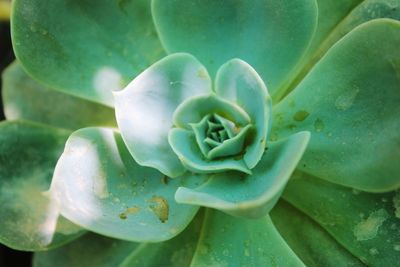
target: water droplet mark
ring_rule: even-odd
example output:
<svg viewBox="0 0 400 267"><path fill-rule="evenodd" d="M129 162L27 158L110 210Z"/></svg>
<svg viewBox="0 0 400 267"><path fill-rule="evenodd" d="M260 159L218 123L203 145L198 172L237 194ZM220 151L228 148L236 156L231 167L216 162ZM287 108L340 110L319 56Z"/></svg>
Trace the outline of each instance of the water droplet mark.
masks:
<svg viewBox="0 0 400 267"><path fill-rule="evenodd" d="M136 206L132 206L132 207L127 208L125 211L119 214L120 219L123 219L124 220L128 218L128 215L133 215L139 212L140 210L140 208Z"/></svg>
<svg viewBox="0 0 400 267"><path fill-rule="evenodd" d="M393 198L393 205L395 209L395 216L398 218L400 218L400 191L397 191L395 196Z"/></svg>
<svg viewBox="0 0 400 267"><path fill-rule="evenodd" d="M379 228L383 223L385 220L389 218L389 215L387 211L383 209L379 209L379 210L372 212L366 220L363 220L355 226L354 231L353 230L354 235L358 241L368 240L373 238L377 235Z"/></svg>
<svg viewBox="0 0 400 267"><path fill-rule="evenodd" d="M167 185L169 180L169 177L165 175L161 177L161 183L165 185Z"/></svg>
<svg viewBox="0 0 400 267"><path fill-rule="evenodd" d="M338 97L335 102L335 107L339 110L344 111L348 109L353 105L354 101L360 90L358 89L360 88L354 88L351 90L347 91Z"/></svg>
<svg viewBox="0 0 400 267"><path fill-rule="evenodd" d="M293 117L294 120L300 122L305 120L310 114L310 113L304 110L300 110L296 112Z"/></svg>
<svg viewBox="0 0 400 267"><path fill-rule="evenodd" d="M153 203L149 205L150 209L154 212L162 223L164 223L168 220L169 214L169 207L168 203L166 199L160 196L153 196L149 201L149 202Z"/></svg>
<svg viewBox="0 0 400 267"><path fill-rule="evenodd" d="M359 195L361 191L356 189L352 189L352 193L355 195Z"/></svg>
<svg viewBox="0 0 400 267"><path fill-rule="evenodd" d="M379 254L379 251L375 248L371 248L370 250L369 248L369 253L374 256Z"/></svg>
<svg viewBox="0 0 400 267"><path fill-rule="evenodd" d="M228 249L224 249L223 252L224 257L225 256L229 256L229 250Z"/></svg>
<svg viewBox="0 0 400 267"><path fill-rule="evenodd" d="M314 124L314 128L316 132L320 132L324 130L325 126L322 120L318 118L318 119L315 120Z"/></svg>
<svg viewBox="0 0 400 267"><path fill-rule="evenodd" d="M203 68L202 68L198 70L197 74L199 78L203 79L207 79L209 77L207 71Z"/></svg>

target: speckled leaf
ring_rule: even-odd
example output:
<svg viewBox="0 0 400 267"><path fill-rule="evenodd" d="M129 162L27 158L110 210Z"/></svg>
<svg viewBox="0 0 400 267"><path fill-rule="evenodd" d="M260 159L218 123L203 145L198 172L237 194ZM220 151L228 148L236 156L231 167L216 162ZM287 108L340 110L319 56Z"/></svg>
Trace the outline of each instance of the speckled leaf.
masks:
<svg viewBox="0 0 400 267"><path fill-rule="evenodd" d="M309 217L283 200L280 200L270 214L273 222L279 232L288 244L306 265L310 267L329 266L346 266L348 267L365 266L359 259L354 256L333 238L319 225Z"/></svg>
<svg viewBox="0 0 400 267"><path fill-rule="evenodd" d="M272 96L277 94L280 87L293 69L297 62L305 51L313 35L317 21L317 6L314 0L293 1L289 0L219 1L211 1L197 0L193 1L181 0L176 1L154 0L152 4L153 17L161 40L165 48L169 53L178 52L188 52L199 58L205 65L213 78L220 65L233 58L240 58L252 65L266 82Z"/></svg>
<svg viewBox="0 0 400 267"><path fill-rule="evenodd" d="M352 253L369 266L399 266L400 260L400 192L393 192L381 194L366 193L345 187L333 184L304 174L299 173L290 180L283 195L284 199L305 213L317 222L324 228L340 243Z"/></svg>
<svg viewBox="0 0 400 267"><path fill-rule="evenodd" d="M167 56L150 67L133 80L124 90L115 92L115 104L117 122L123 138L130 152L138 164L158 169L161 172L171 177L175 177L184 173L185 169L173 151L168 143L168 132L173 126L173 114L179 104L188 98L211 93L211 81L206 70L197 59L188 54L179 53Z"/></svg>
<svg viewBox="0 0 400 267"><path fill-rule="evenodd" d="M353 31L336 44L316 66L300 85L280 103L274 109L273 138L279 138L301 130L308 130L312 132L312 137L308 148L299 166L301 170L332 182L372 192L390 191L400 186L400 165L396 159L400 158L400 85L400 22L387 19L379 19L364 24Z"/></svg>
<svg viewBox="0 0 400 267"><path fill-rule="evenodd" d="M111 106L113 105L112 90L119 89L125 85L133 78L165 54L156 34L151 17L150 0L120 0L116 1L102 0L97 1L85 0L15 0L12 18L12 36L14 48L16 55L29 74L52 88Z"/></svg>
<svg viewBox="0 0 400 267"><path fill-rule="evenodd" d="M297 86L310 70L325 54L338 40L358 26L373 19L384 18L400 19L400 0L339 0L332 0L328 1L324 0L318 1L319 10L319 22L317 31L307 55L298 69L301 71L292 77L296 77L287 90L291 90Z"/></svg>
<svg viewBox="0 0 400 267"><path fill-rule="evenodd" d="M74 225L61 216L55 203L47 192L49 188L52 174L58 158L61 154L69 132L36 124L19 121L13 122L0 122L0 129L0 242L15 249L33 251L46 250L63 244L75 238L82 233L82 229Z"/></svg>
<svg viewBox="0 0 400 267"><path fill-rule="evenodd" d="M150 242L163 241L171 238L180 233L189 223L197 212L199 207L179 204L174 201L174 194L179 185L194 185L202 182L201 177L196 177L192 182L184 177L170 179L156 170L138 165L133 159L127 149L120 135L110 129L102 128L85 128L73 133L67 141L65 150L57 164L50 189L59 203L61 212L65 217L87 229L100 234L124 240L142 242Z"/></svg>
<svg viewBox="0 0 400 267"><path fill-rule="evenodd" d="M114 110L108 107L101 105L54 90L42 85L31 78L27 75L18 62L13 62L3 73L3 100L5 116L8 120L25 119L51 125L62 128L77 129L89 126L116 126Z"/></svg>
<svg viewBox="0 0 400 267"><path fill-rule="evenodd" d="M292 266L305 266L285 242L273 225L269 217L265 217L256 220L252 219L241 219L230 216L215 210L208 209L206 215L199 242L191 265L192 267L209 266Z"/></svg>
<svg viewBox="0 0 400 267"><path fill-rule="evenodd" d="M234 171L211 175L209 180L197 188L181 187L177 190L175 197L179 203L183 203L214 208L235 216L250 218L258 218L268 213L276 203L287 182L306 148L309 138L309 132L301 132L285 140L269 144L269 146L258 164L249 175Z"/></svg>

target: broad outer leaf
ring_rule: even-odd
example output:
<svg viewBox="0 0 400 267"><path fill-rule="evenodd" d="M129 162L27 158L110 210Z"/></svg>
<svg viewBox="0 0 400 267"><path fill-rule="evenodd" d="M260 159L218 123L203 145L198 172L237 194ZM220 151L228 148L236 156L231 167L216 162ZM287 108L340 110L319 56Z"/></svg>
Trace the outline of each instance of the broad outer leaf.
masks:
<svg viewBox="0 0 400 267"><path fill-rule="evenodd" d="M352 267L365 265L341 245L333 238L319 225L307 216L286 202L282 200L280 200L270 214L277 229L293 251L295 252L306 265L310 267L329 266L352 266Z"/></svg>
<svg viewBox="0 0 400 267"><path fill-rule="evenodd" d="M265 217L255 220L242 219L236 218L214 210L208 209L206 215L199 242L191 266L195 267L200 266L300 266L305 266L285 242L273 225L269 217Z"/></svg>
<svg viewBox="0 0 400 267"><path fill-rule="evenodd" d="M336 26L345 18L349 15L354 8L361 2L366 2L363 0L317 0L318 12L318 25L314 36L312 42L308 51L308 55L315 52L315 51L324 40L331 32L335 30Z"/></svg>
<svg viewBox="0 0 400 267"><path fill-rule="evenodd" d="M384 18L400 19L400 0L320 0L318 2L319 18L317 31L309 50L302 63L298 68L300 72L292 77L296 77L290 85L289 90L293 90L310 70L325 54L335 43L348 33L358 26L373 19Z"/></svg>
<svg viewBox="0 0 400 267"><path fill-rule="evenodd" d="M301 132L285 140L269 144L269 148L265 152L263 157L258 164L249 175L237 172L227 172L211 175L209 180L197 188L181 187L177 190L175 197L177 202L214 208L235 216L250 218L259 218L266 215L277 202L287 182L306 148L309 138L309 132Z"/></svg>
<svg viewBox="0 0 400 267"><path fill-rule="evenodd" d="M60 248L47 252L36 253L34 257L34 267L86 267L90 266L101 267L130 267L134 266L147 267L182 267L189 266L193 256L196 246L204 216L201 211L183 232L173 239L164 242L156 243L135 243L106 237L90 233Z"/></svg>
<svg viewBox="0 0 400 267"><path fill-rule="evenodd" d="M332 182L363 190L374 192L390 191L400 186L400 165L397 160L400 156L400 49L400 21L381 19L366 23L357 28L338 42L316 66L300 85L279 104L274 109L273 138L280 138L301 130L312 131L312 138L299 166L301 170Z"/></svg>
<svg viewBox="0 0 400 267"><path fill-rule="evenodd" d="M187 183L192 186L203 181L200 177L195 177L192 183L183 177L171 180L154 169L140 166L133 159L127 149L120 135L110 129L100 128L86 128L73 133L67 141L65 150L57 164L54 175L51 190L60 205L61 212L65 217L87 229L100 234L129 241L146 242L154 242L167 240L180 233L189 223L197 212L198 207L175 203L174 196L177 187Z"/></svg>
<svg viewBox="0 0 400 267"><path fill-rule="evenodd" d="M36 124L19 121L0 123L0 238L0 242L15 249L32 251L45 250L59 246L75 238L82 233L80 228L72 224L60 215L56 204L47 192L50 185L52 174L58 158L62 152L65 141L69 135L68 131L43 126Z"/></svg>
<svg viewBox="0 0 400 267"><path fill-rule="evenodd" d="M200 211L196 216L191 223L182 233L170 240L160 243L148 244L143 244L137 249L131 253L121 265L120 267L130 267L134 266L147 267L181 267L190 266L196 248L204 218L204 214Z"/></svg>
<svg viewBox="0 0 400 267"><path fill-rule="evenodd" d="M51 125L62 128L67 128L72 130L90 126L116 126L114 110L110 108L96 103L72 96L63 92L57 91L40 84L27 75L18 62L13 62L3 73L3 100L5 116L8 120L25 119Z"/></svg>
<svg viewBox="0 0 400 267"><path fill-rule="evenodd" d="M181 52L187 52L192 54L205 64L213 78L218 68L232 58L239 58L252 65L266 82L270 92L273 96L277 94L280 87L284 82L306 49L313 35L317 22L317 6L314 0L293 1L289 0L261 0L245 1L227 0L211 1L197 0L193 1L181 0L176 1L158 0L153 0L152 9L154 20L161 40L168 53Z"/></svg>
<svg viewBox="0 0 400 267"><path fill-rule="evenodd" d="M151 17L150 0L121 0L117 1L101 0L94 1L88 0L15 0L12 18L12 36L14 48L16 55L29 74L52 88L111 106L113 105L112 90L121 89L133 78L165 54L157 36Z"/></svg>
<svg viewBox="0 0 400 267"><path fill-rule="evenodd" d="M115 104L117 122L123 138L130 152L138 164L158 169L161 172L171 177L176 177L184 173L185 169L173 151L168 143L168 132L173 126L172 120L174 111L185 100L190 97L209 94L211 91L211 81L206 70L199 61L189 54L180 53L165 57L150 67L133 80L124 90L115 92Z"/></svg>
<svg viewBox="0 0 400 267"><path fill-rule="evenodd" d="M76 240L64 246L47 252L39 252L34 254L33 267L87 267L91 266L96 267L115 267L122 263L130 253L140 246L140 244L121 240L113 239L103 236L97 235L93 233L88 233Z"/></svg>
<svg viewBox="0 0 400 267"><path fill-rule="evenodd" d="M399 266L400 260L400 192L394 192L379 194L366 193L330 183L320 179L309 176L303 173L298 173L289 182L282 197L317 222L324 228L340 243L349 251L369 266Z"/></svg>

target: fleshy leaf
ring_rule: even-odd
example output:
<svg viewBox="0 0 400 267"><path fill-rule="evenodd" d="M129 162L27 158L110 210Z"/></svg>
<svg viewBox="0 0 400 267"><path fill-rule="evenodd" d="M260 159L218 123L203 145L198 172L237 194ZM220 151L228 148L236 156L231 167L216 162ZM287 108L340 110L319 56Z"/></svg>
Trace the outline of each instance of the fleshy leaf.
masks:
<svg viewBox="0 0 400 267"><path fill-rule="evenodd" d="M222 66L218 71L216 77L216 94L221 97L236 103L246 111L250 118L254 133L250 143L247 146L244 156L244 160L250 169L255 166L263 155L266 144L267 135L270 129L271 124L272 106L271 99L264 83L255 70L244 61L237 59L233 59Z"/></svg>
<svg viewBox="0 0 400 267"><path fill-rule="evenodd" d="M173 237L182 231L193 218L199 207L177 204L174 199L174 194L178 186L182 184L202 183L201 177L196 177L193 182L183 177L171 179L153 169L138 165L132 158L119 134L110 129L100 128L86 128L73 133L68 140L65 150L57 164L54 175L51 190L59 203L61 212L65 217L89 230L104 235L129 241L146 242L164 241Z"/></svg>
<svg viewBox="0 0 400 267"><path fill-rule="evenodd" d="M305 213L317 222L324 228L340 243L349 251L369 266L392 266L400 261L400 193L393 192L381 194L375 194L363 192L330 183L298 172L295 177L289 182L283 195L284 199Z"/></svg>
<svg viewBox="0 0 400 267"><path fill-rule="evenodd" d="M338 42L316 66L301 84L278 105L274 109L273 138L280 138L301 130L312 131L312 137L308 148L299 166L301 170L332 182L372 192L388 191L400 187L400 166L395 159L400 158L400 104L400 49L400 22L387 19L380 19L363 24Z"/></svg>
<svg viewBox="0 0 400 267"><path fill-rule="evenodd" d="M364 0L317 0L318 10L318 25L312 42L308 51L308 54L316 52L315 51L324 40L332 31L336 30L336 26L345 18L349 15L356 6L362 2L367 2Z"/></svg>
<svg viewBox="0 0 400 267"><path fill-rule="evenodd" d="M325 54L335 43L348 33L358 26L373 19L384 18L400 19L400 0L366 0L362 1L358 0L331 0L329 1L324 0L318 1L319 13L319 23L316 35L305 59L299 67L300 72L292 77L296 77L287 90L291 90L297 86L312 68ZM343 16L344 11L347 15Z"/></svg>
<svg viewBox="0 0 400 267"><path fill-rule="evenodd" d="M226 118L233 122L239 126L243 126L247 125L250 121L249 117L245 110L244 110L234 103L232 103L221 98L216 96L215 94L210 94L210 95L194 97L189 98L188 100L179 105L173 115L173 122L175 126L187 129L193 129L190 125L192 123L197 123L201 121L206 115L211 114L216 114Z"/></svg>
<svg viewBox="0 0 400 267"><path fill-rule="evenodd" d="M34 267L51 267L55 266L60 267L86 267L90 266L101 267L130 267L134 266L147 267L157 267L161 266L166 267L180 267L189 266L194 253L203 219L201 211L186 229L176 237L168 241L157 243L136 243L104 237L90 233L67 245L57 249L47 252L36 253L34 259Z"/></svg>
<svg viewBox="0 0 400 267"><path fill-rule="evenodd" d="M124 1L117 1L101 0L94 3L89 0L53 0L49 1L37 0L17 0L13 2L14 7L12 17L12 36L15 53L28 73L50 87L78 96L111 106L113 105L112 90L120 89L151 64L165 55L164 51L159 41L151 18L150 1L146 0Z"/></svg>
<svg viewBox="0 0 400 267"><path fill-rule="evenodd" d="M199 212L198 214L187 228L180 234L176 237L165 242L152 244L142 244L140 248L130 254L120 267L129 267L133 266L150 267L158 267L162 266L171 267L179 267L190 266L196 247L199 237L202 224L203 224L204 216L203 212Z"/></svg>
<svg viewBox="0 0 400 267"><path fill-rule="evenodd" d="M241 58L253 66L267 83L272 96L277 94L279 89L305 51L313 35L317 21L317 6L315 1L268 0L246 1L211 1L197 0L193 1L181 0L176 1L153 0L152 5L153 17L161 40L168 53L181 52L189 52L201 60L210 72L211 76L215 76L217 69L227 61L233 58Z"/></svg>
<svg viewBox="0 0 400 267"><path fill-rule="evenodd" d="M35 81L27 75L18 62L14 62L3 72L3 99L5 115L8 120L25 119L51 125L62 128L67 128L72 130L90 126L116 126L114 110L108 107L63 93L46 87Z"/></svg>
<svg viewBox="0 0 400 267"><path fill-rule="evenodd" d="M177 128L175 128L170 131L169 138L169 142L172 148L182 163L187 169L192 171L196 173L213 173L227 171L232 170L236 170L241 172L250 174L251 172L241 158L230 157L212 160L210 160L204 157L196 141L195 135L193 132Z"/></svg>
<svg viewBox="0 0 400 267"><path fill-rule="evenodd" d="M236 218L214 210L208 209L206 215L200 238L191 266L294 266L304 266L300 259L296 256L280 235L272 223L269 217L265 217L255 220L242 219Z"/></svg>
<svg viewBox="0 0 400 267"><path fill-rule="evenodd" d="M307 266L311 267L328 266L350 266L354 267L359 266L365 266L359 259L354 256L327 233L322 227L312 220L306 215L295 208L281 199L270 213L273 222L279 232L291 248Z"/></svg>
<svg viewBox="0 0 400 267"><path fill-rule="evenodd" d="M247 175L237 172L228 172L212 175L208 181L197 188L181 187L177 190L175 197L177 202L214 208L235 216L253 218L259 218L269 212L278 200L287 182L306 148L309 138L309 132L301 132L290 137L290 138L276 142L271 142L263 157L256 167L252 170L252 174Z"/></svg>
<svg viewBox="0 0 400 267"><path fill-rule="evenodd" d="M183 102L187 98L211 93L211 82L206 70L195 58L187 54L180 53L166 57L150 67L136 78L122 91L115 92L115 105L117 121L119 127L123 138L129 150L136 161L141 165L156 168L161 172L171 177L175 177L181 175L185 170L178 158L174 153L168 143L168 133L172 126L173 113L179 104Z"/></svg>
<svg viewBox="0 0 400 267"><path fill-rule="evenodd" d="M126 258L129 254L140 246L140 244L121 240L113 239L91 233L89 233L64 246L47 252L43 252L35 253L33 261L33 266L36 267L86 267L90 266L103 267L119 266Z"/></svg>
<svg viewBox="0 0 400 267"><path fill-rule="evenodd" d="M14 249L33 251L45 250L59 246L75 238L82 233L82 229L68 221L60 215L56 204L47 192L49 188L52 174L58 158L62 152L65 141L69 135L68 131L58 129L21 121L0 122L0 238L0 242Z"/></svg>

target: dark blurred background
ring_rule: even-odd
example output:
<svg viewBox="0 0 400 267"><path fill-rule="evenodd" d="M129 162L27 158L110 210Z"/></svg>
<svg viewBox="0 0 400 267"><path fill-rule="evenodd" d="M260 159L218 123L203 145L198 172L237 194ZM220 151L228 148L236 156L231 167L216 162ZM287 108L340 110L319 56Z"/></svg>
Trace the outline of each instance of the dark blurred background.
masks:
<svg viewBox="0 0 400 267"><path fill-rule="evenodd" d="M0 267L27 267L31 266L32 253L22 252L14 250L0 244ZM10 28L8 22L0 22L0 73L7 65L14 60L14 55L12 49L10 34ZM2 100L1 98L0 107L0 120L5 120L3 110ZM0 91L1 93L1 86Z"/></svg>

